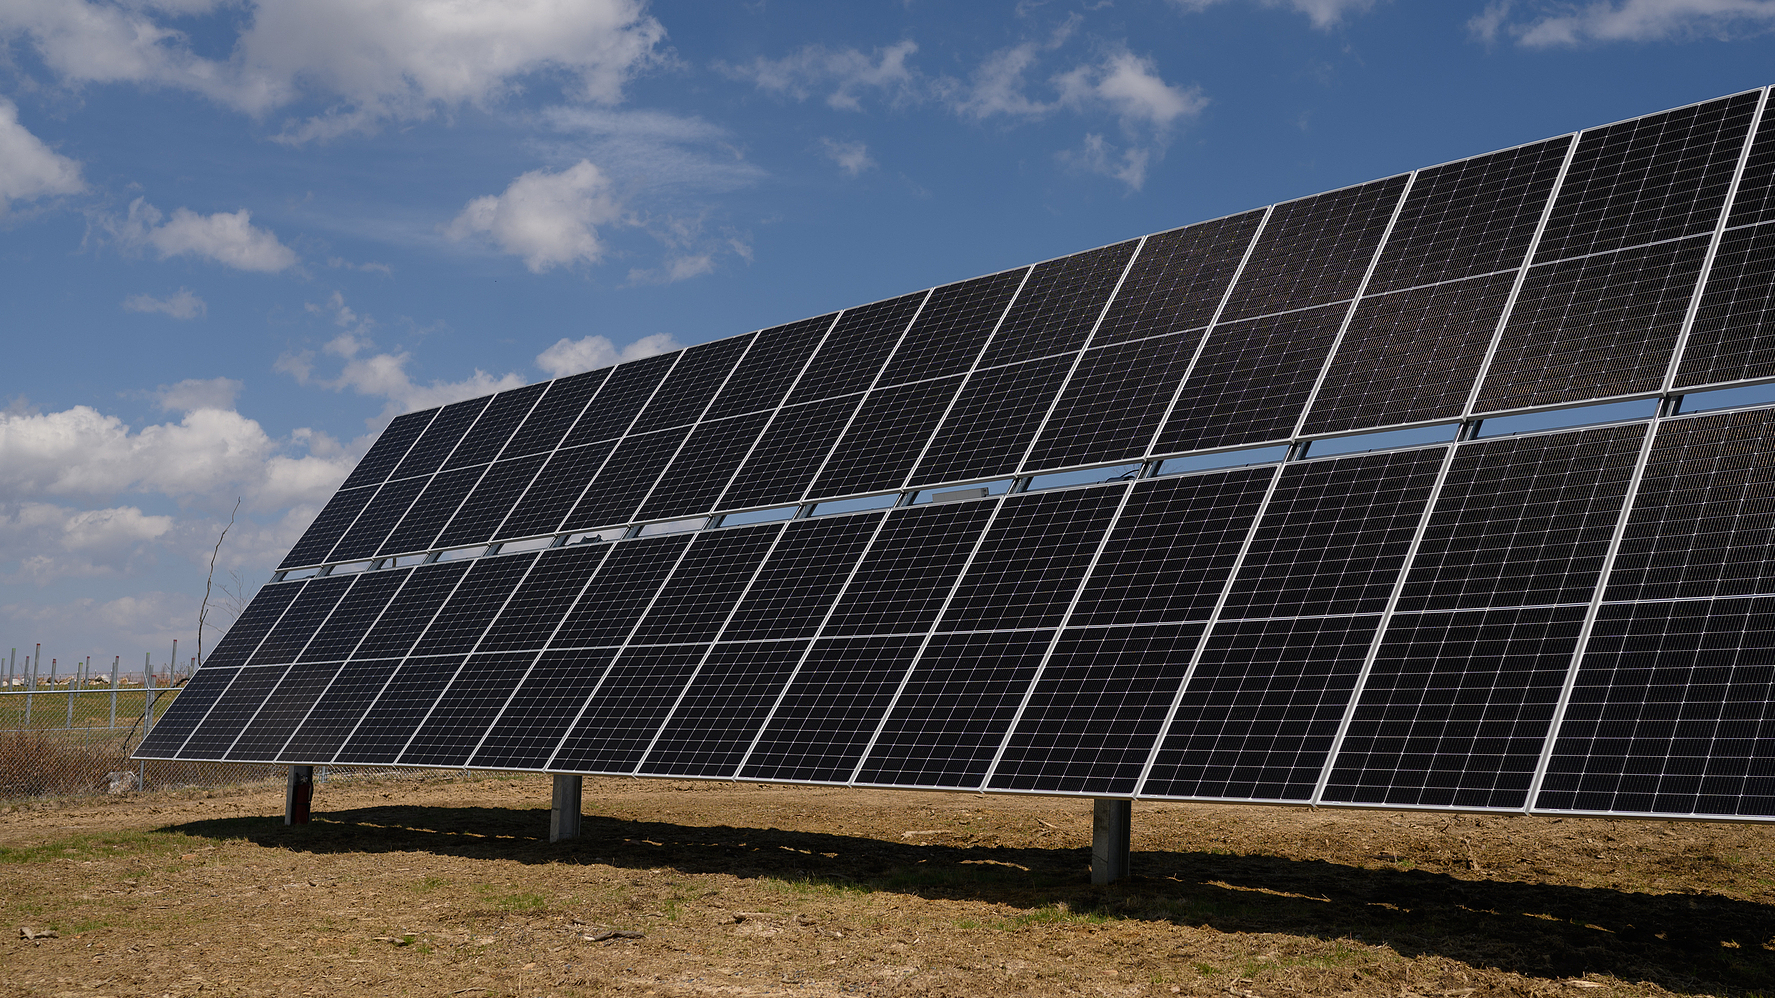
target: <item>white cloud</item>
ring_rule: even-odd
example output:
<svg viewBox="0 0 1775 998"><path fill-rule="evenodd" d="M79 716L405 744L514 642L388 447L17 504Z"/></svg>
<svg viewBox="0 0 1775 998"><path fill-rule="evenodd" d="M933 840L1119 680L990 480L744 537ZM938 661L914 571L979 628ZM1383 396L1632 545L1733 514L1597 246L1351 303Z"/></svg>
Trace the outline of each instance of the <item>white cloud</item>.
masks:
<svg viewBox="0 0 1775 998"><path fill-rule="evenodd" d="M536 359L537 366L553 378L656 355L678 349L680 345L668 334L661 333L641 338L619 349L607 337L595 335L587 336L577 340L561 339L538 355Z"/></svg>
<svg viewBox="0 0 1775 998"><path fill-rule="evenodd" d="M324 113L289 125L279 139L297 142L374 129L386 121L428 118L438 110L466 105L489 106L541 73L564 77L575 100L617 102L628 79L656 62L665 31L638 0L264 0L242 4L252 13L240 23L227 59L199 57L173 18L181 14L208 13L231 4L201 2L112 4L87 0L13 0L0 6L0 37L26 40L51 70L69 82L128 82L188 89L247 113L260 116L309 96L335 101Z"/></svg>
<svg viewBox="0 0 1775 998"><path fill-rule="evenodd" d="M0 96L0 214L4 214L10 202L32 200L47 196L79 193L85 189L80 164L53 151L19 122L17 106Z"/></svg>
<svg viewBox="0 0 1775 998"><path fill-rule="evenodd" d="M1147 149L1136 147L1119 148L1099 134L1086 134L1082 149L1063 151L1056 156L1062 163L1079 172L1097 173L1121 181L1134 191L1143 187L1150 155Z"/></svg>
<svg viewBox="0 0 1775 998"><path fill-rule="evenodd" d="M146 514L135 506L85 510L41 502L24 502L0 509L0 561L16 562L20 568L9 581L30 582L42 586L61 579L124 576L153 564L158 540L174 529L174 517Z"/></svg>
<svg viewBox="0 0 1775 998"><path fill-rule="evenodd" d="M1135 55L1127 50L1111 51L1099 64L1079 66L1055 79L1063 104L1083 109L1097 103L1113 109L1128 133L1145 126L1161 136L1180 121L1197 117L1208 103L1199 87L1181 87L1166 83L1158 74L1153 60Z"/></svg>
<svg viewBox="0 0 1775 998"><path fill-rule="evenodd" d="M1507 34L1526 47L1553 47L1626 42L1707 39L1729 40L1763 34L1775 28L1775 0L1603 0L1586 4L1535 4L1533 13L1514 18L1516 4L1506 1L1492 3L1467 23L1471 32L1489 42Z"/></svg>
<svg viewBox="0 0 1775 998"><path fill-rule="evenodd" d="M958 115L983 120L1000 114L1014 117L1041 118L1054 110L1054 105L1033 100L1025 93L1027 72L1038 60L1042 51L1056 47L1053 43L1045 45L1031 41L992 53L974 72L966 86L950 85L944 88L950 95L950 106Z"/></svg>
<svg viewBox="0 0 1775 998"><path fill-rule="evenodd" d="M1306 15L1318 29L1328 29L1337 25L1349 14L1365 13L1375 5L1376 0L1258 0L1265 7L1285 7ZM1188 11L1200 11L1224 0L1172 0Z"/></svg>
<svg viewBox="0 0 1775 998"><path fill-rule="evenodd" d="M277 273L294 266L298 261L296 254L280 242L271 231L250 225L250 212L244 208L232 213L220 212L204 216L183 207L176 209L169 218L143 198L133 200L124 219L106 219L103 224L123 245L136 248L151 245L162 259L183 255L203 257L232 268L254 272Z"/></svg>
<svg viewBox="0 0 1775 998"><path fill-rule="evenodd" d="M855 177L865 170L876 167L877 163L869 154L865 142L855 140L842 142L829 138L822 138L821 142L825 155L851 176Z"/></svg>
<svg viewBox="0 0 1775 998"><path fill-rule="evenodd" d="M233 408L235 400L244 386L240 381L224 377L208 379L186 379L172 385L161 385L152 394L161 409L176 412L189 412L201 409L229 410Z"/></svg>
<svg viewBox="0 0 1775 998"><path fill-rule="evenodd" d="M187 320L207 315L207 306L205 301L183 287L178 292L163 299L158 299L144 293L128 296L122 303L122 307L128 311L146 313L161 313L176 319Z"/></svg>
<svg viewBox="0 0 1775 998"><path fill-rule="evenodd" d="M621 208L605 175L585 159L557 174L538 169L521 175L501 194L472 199L445 231L453 241L473 235L484 236L504 252L522 257L528 269L535 273L581 261L597 263L605 253L596 228L621 219Z"/></svg>
<svg viewBox="0 0 1775 998"><path fill-rule="evenodd" d="M825 103L838 110L861 110L860 93L864 91L883 92L897 102L919 99L919 77L905 63L919 49L910 39L888 46L876 48L871 55L855 48L832 49L822 45L810 45L780 59L757 58L740 66L717 61L714 68L731 78L751 82L762 90L803 101L817 91L826 91Z"/></svg>

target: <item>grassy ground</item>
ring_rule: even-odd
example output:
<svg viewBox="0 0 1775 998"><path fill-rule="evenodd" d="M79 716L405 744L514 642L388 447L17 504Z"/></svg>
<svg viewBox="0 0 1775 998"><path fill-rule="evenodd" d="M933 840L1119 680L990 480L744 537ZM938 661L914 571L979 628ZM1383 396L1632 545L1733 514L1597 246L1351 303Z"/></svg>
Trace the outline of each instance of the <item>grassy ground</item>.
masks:
<svg viewBox="0 0 1775 998"><path fill-rule="evenodd" d="M0 730L75 728L106 728L111 724L111 691L95 689L70 692L64 688L58 691L40 690L32 693L8 692L0 695ZM118 689L116 696L116 724L124 729L137 725L144 712L145 692L139 689ZM155 717L162 716L176 697L176 690L155 690Z"/></svg>
<svg viewBox="0 0 1775 998"><path fill-rule="evenodd" d="M517 778L363 782L321 786L312 825L281 825L281 785L18 805L0 816L0 918L58 938L0 942L0 993L26 995L391 994L472 996L866 994L1372 995L1393 998L1609 994L1765 994L1775 986L1775 830L1752 826L1136 804L1133 878L1103 889L1088 884L1089 801L627 780L588 780L585 834L571 843L547 843L547 779Z"/></svg>

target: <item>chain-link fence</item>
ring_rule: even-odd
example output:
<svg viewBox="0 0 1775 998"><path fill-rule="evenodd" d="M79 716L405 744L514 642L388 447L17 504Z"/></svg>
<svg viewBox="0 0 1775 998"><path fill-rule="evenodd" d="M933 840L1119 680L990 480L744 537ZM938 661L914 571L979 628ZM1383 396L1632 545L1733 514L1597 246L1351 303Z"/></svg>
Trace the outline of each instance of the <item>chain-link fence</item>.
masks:
<svg viewBox="0 0 1775 998"><path fill-rule="evenodd" d="M283 777L288 767L268 764L131 760L130 755L177 696L180 688L167 685L174 677L149 675L136 684L122 678L115 686L71 678L56 685L35 683L29 687L0 690L0 800L40 797L115 794L193 786L224 786ZM317 780L328 782L366 776L420 779L461 775L459 771L401 769L386 767L330 767L317 770Z"/></svg>

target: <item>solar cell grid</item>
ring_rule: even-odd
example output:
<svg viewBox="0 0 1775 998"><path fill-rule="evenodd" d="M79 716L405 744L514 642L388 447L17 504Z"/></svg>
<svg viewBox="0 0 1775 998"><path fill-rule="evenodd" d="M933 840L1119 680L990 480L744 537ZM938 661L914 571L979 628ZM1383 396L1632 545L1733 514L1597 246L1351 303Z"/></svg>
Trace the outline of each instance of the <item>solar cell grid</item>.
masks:
<svg viewBox="0 0 1775 998"><path fill-rule="evenodd" d="M807 640L715 644L637 771L645 774L714 777L732 775L808 647Z"/></svg>
<svg viewBox="0 0 1775 998"><path fill-rule="evenodd" d="M959 584L936 629L943 631L1054 627L1059 625L1130 486L1123 484L1007 497Z"/></svg>
<svg viewBox="0 0 1775 998"><path fill-rule="evenodd" d="M846 635L921 632L929 629L999 504L994 500L905 508L892 511L855 572L821 634Z"/></svg>
<svg viewBox="0 0 1775 998"><path fill-rule="evenodd" d="M1306 434L1331 433L1437 419L1451 419L1462 415L1515 283L1517 274L1511 272L1364 298L1356 308L1303 425Z"/></svg>
<svg viewBox="0 0 1775 998"><path fill-rule="evenodd" d="M1201 333L1162 336L1086 351L1051 411L1023 465L1026 470L1067 467L1073 465L1137 459L1145 455L1196 352Z"/></svg>
<svg viewBox="0 0 1775 998"><path fill-rule="evenodd" d="M1775 446L1775 412L1763 410L1664 421L1658 429L1605 591L1605 600L1683 598L1775 593L1775 470L1766 457Z"/></svg>
<svg viewBox="0 0 1775 998"><path fill-rule="evenodd" d="M497 458L548 387L546 381L499 393L495 396L443 465L445 470L485 464Z"/></svg>
<svg viewBox="0 0 1775 998"><path fill-rule="evenodd" d="M736 509L790 503L801 499L862 400L861 393L779 409L719 501L718 508Z"/></svg>
<svg viewBox="0 0 1775 998"><path fill-rule="evenodd" d="M1419 171L1367 287L1370 294L1460 279L1521 266L1573 139L1564 137Z"/></svg>
<svg viewBox="0 0 1775 998"><path fill-rule="evenodd" d="M318 578L310 581L249 658L246 665L286 664L294 661L353 583L352 576Z"/></svg>
<svg viewBox="0 0 1775 998"><path fill-rule="evenodd" d="M612 548L610 544L583 544L544 551L531 571L516 589L477 647L479 652L499 652L542 648Z"/></svg>
<svg viewBox="0 0 1775 998"><path fill-rule="evenodd" d="M544 466L495 532L496 537L513 538L556 532L592 479L610 456L616 445L614 440L559 450L550 456Z"/></svg>
<svg viewBox="0 0 1775 998"><path fill-rule="evenodd" d="M975 788L983 779L1054 636L1053 630L934 636L906 681L855 780L861 784Z"/></svg>
<svg viewBox="0 0 1775 998"><path fill-rule="evenodd" d="M550 642L551 647L560 648L620 645L632 630L690 543L691 534L680 534L617 542Z"/></svg>
<svg viewBox="0 0 1775 998"><path fill-rule="evenodd" d="M459 561L422 566L412 569L406 583L391 601L387 609L371 628L352 655L357 659L399 657L407 653L470 567L470 561Z"/></svg>
<svg viewBox="0 0 1775 998"><path fill-rule="evenodd" d="M239 667L205 665L194 674L135 750L135 757L151 759L171 759L232 681Z"/></svg>
<svg viewBox="0 0 1775 998"><path fill-rule="evenodd" d="M499 461L488 467L467 497L455 511L448 524L434 542L438 548L487 543L493 539L497 529L540 470L546 459L545 455L538 454L516 459Z"/></svg>
<svg viewBox="0 0 1775 998"><path fill-rule="evenodd" d="M398 761L405 765L463 766L537 656L532 652L472 655L457 673L401 754Z"/></svg>
<svg viewBox="0 0 1775 998"><path fill-rule="evenodd" d="M470 762L474 766L493 768L538 769L545 765L594 689L617 654L616 648L546 651L526 676L498 718L488 729L487 737Z"/></svg>
<svg viewBox="0 0 1775 998"><path fill-rule="evenodd" d="M1062 633L1049 660L1032 689L987 784L995 789L1112 795L1132 795L1203 629L1202 623L1098 629L1069 629Z"/></svg>
<svg viewBox="0 0 1775 998"><path fill-rule="evenodd" d="M1079 349L1085 344L1140 241L1132 240L1036 265L1029 276L979 362L981 366L996 366Z"/></svg>
<svg viewBox="0 0 1775 998"><path fill-rule="evenodd" d="M1188 380L1184 383L1155 448L1161 454L1287 439L1292 433L1350 307L1342 304L1214 327Z"/></svg>
<svg viewBox="0 0 1775 998"><path fill-rule="evenodd" d="M322 629L315 634L296 661L302 662L338 661L347 658L375 621L380 616L412 570L408 569L390 569L356 575L349 591L334 609Z"/></svg>
<svg viewBox="0 0 1775 998"><path fill-rule="evenodd" d="M379 490L375 485L347 490L343 489L333 495L297 543L279 565L280 570L321 563Z"/></svg>
<svg viewBox="0 0 1775 998"><path fill-rule="evenodd" d="M394 761L463 663L465 655L438 657L411 657L401 663L332 761L341 764L388 764Z"/></svg>
<svg viewBox="0 0 1775 998"><path fill-rule="evenodd" d="M278 665L265 667L250 667L241 669L227 689L217 700L178 751L177 758L184 759L220 760L262 705L289 667Z"/></svg>
<svg viewBox="0 0 1775 998"><path fill-rule="evenodd" d="M807 782L846 782L923 642L922 636L817 639L783 695L738 774L743 779Z"/></svg>
<svg viewBox="0 0 1775 998"><path fill-rule="evenodd" d="M1070 617L1071 624L1128 624L1207 619L1219 598L1261 502L1278 470L1272 466L1137 482Z"/></svg>
<svg viewBox="0 0 1775 998"><path fill-rule="evenodd" d="M1587 602L1597 582L1647 427L1642 423L1585 431L1471 442L1458 448L1400 595L1398 606L1402 611Z"/></svg>
<svg viewBox="0 0 1775 998"><path fill-rule="evenodd" d="M204 664L206 668L245 664L261 642L300 593L307 582L271 583L261 587L210 654Z"/></svg>
<svg viewBox="0 0 1775 998"><path fill-rule="evenodd" d="M390 660L348 662L314 703L278 755L279 761L297 764L314 764L330 762L393 674L397 663Z"/></svg>
<svg viewBox="0 0 1775 998"><path fill-rule="evenodd" d="M886 513L877 512L794 521L786 526L784 536L762 566L722 633L724 641L812 637L867 547Z"/></svg>
<svg viewBox="0 0 1775 998"><path fill-rule="evenodd" d="M634 644L700 641L712 641L784 527L776 523L697 534L679 565L630 639Z"/></svg>
<svg viewBox="0 0 1775 998"><path fill-rule="evenodd" d="M909 484L924 485L1012 475L1036 433L1039 420L1056 398L1074 361L1071 356L1060 356L974 372L957 395L949 411L910 478Z"/></svg>
<svg viewBox="0 0 1775 998"><path fill-rule="evenodd" d="M1775 647L1775 602L1765 598L1604 606L1598 618L1555 740L1536 808L1558 810L1765 817L1775 813Z"/></svg>
<svg viewBox="0 0 1775 998"><path fill-rule="evenodd" d="M964 380L962 375L943 378L870 391L807 494L812 498L887 491L901 487Z"/></svg>
<svg viewBox="0 0 1775 998"><path fill-rule="evenodd" d="M1709 236L1530 268L1504 329L1475 406L1479 412L1582 401L1656 390L1661 386L1708 248Z"/></svg>
<svg viewBox="0 0 1775 998"><path fill-rule="evenodd" d="M432 477L394 528L379 545L377 554L383 556L428 550L464 500L486 472L485 465L469 468L442 472Z"/></svg>
<svg viewBox="0 0 1775 998"><path fill-rule="evenodd" d="M1383 610L1397 579L1448 448L1436 447L1287 465L1254 534L1248 554L1229 589L1224 612L1225 617L1259 617L1376 612Z"/></svg>
<svg viewBox="0 0 1775 998"><path fill-rule="evenodd" d="M701 423L693 430L636 515L639 519L650 520L686 517L711 510L752 448L772 415L767 411Z"/></svg>
<svg viewBox="0 0 1775 998"><path fill-rule="evenodd" d="M709 650L709 645L676 645L627 649L617 658L550 762L550 769L602 773L627 773L632 771L699 663Z"/></svg>
<svg viewBox="0 0 1775 998"><path fill-rule="evenodd" d="M321 662L295 665L289 669L275 689L266 696L260 709L226 753L226 758L232 761L274 761L283 745L342 667L340 662Z"/></svg>
<svg viewBox="0 0 1775 998"><path fill-rule="evenodd" d="M786 403L793 404L852 393L869 388L927 296L924 291L844 311L796 384Z"/></svg>
<svg viewBox="0 0 1775 998"><path fill-rule="evenodd" d="M440 410L434 408L399 416L392 420L341 486L342 490L380 484L404 457L407 451Z"/></svg>
<svg viewBox="0 0 1775 998"><path fill-rule="evenodd" d="M1725 232L1708 274L1706 285L1682 353L1674 385L1689 388L1732 381L1768 377L1775 373L1775 341L1764 333L1775 321L1775 226L1760 226Z"/></svg>
<svg viewBox="0 0 1775 998"><path fill-rule="evenodd" d="M1407 184L1408 176L1399 176L1274 206L1221 317L1227 321L1343 301L1354 297Z"/></svg>
<svg viewBox="0 0 1775 998"><path fill-rule="evenodd" d="M370 558L376 554L384 541L390 535L429 481L426 476L386 482L329 553L326 560L337 562L347 562Z"/></svg>
<svg viewBox="0 0 1775 998"><path fill-rule="evenodd" d="M535 552L472 561L470 570L451 594L413 649L413 655L436 655L470 652L488 626L504 605L537 558Z"/></svg>
<svg viewBox="0 0 1775 998"><path fill-rule="evenodd" d="M1583 131L1536 253L1537 260L1556 260L1711 232L1720 214L1758 103L1758 93L1753 92Z"/></svg>
<svg viewBox="0 0 1775 998"><path fill-rule="evenodd" d="M834 313L764 330L757 335L756 342L738 366L703 418L714 419L778 407L837 318Z"/></svg>
<svg viewBox="0 0 1775 998"><path fill-rule="evenodd" d="M1100 345L1204 327L1211 321L1265 213L1260 209L1147 237L1091 342Z"/></svg>
<svg viewBox="0 0 1775 998"><path fill-rule="evenodd" d="M1765 107L1755 133L1732 206L1728 222L1731 227L1775 220L1775 119Z"/></svg>
<svg viewBox="0 0 1775 998"><path fill-rule="evenodd" d="M440 468L490 402L491 395L443 406L389 477L396 479L432 474Z"/></svg>
<svg viewBox="0 0 1775 998"><path fill-rule="evenodd" d="M688 436L690 428L686 426L623 439L601 468L562 525L562 529L575 530L629 522Z"/></svg>
<svg viewBox="0 0 1775 998"><path fill-rule="evenodd" d="M1327 801L1404 806L1519 809L1523 807L1580 634L1584 606L1396 615L1391 619L1336 757L1322 798Z"/></svg>
<svg viewBox="0 0 1775 998"><path fill-rule="evenodd" d="M605 368L557 379L548 383L548 390L508 444L502 456L512 458L553 451L560 443L593 396L598 392L612 369Z"/></svg>
<svg viewBox="0 0 1775 998"><path fill-rule="evenodd" d="M695 421L709 404L753 341L754 333L714 341L689 348L661 385L628 432L635 434L682 425Z"/></svg>
<svg viewBox="0 0 1775 998"><path fill-rule="evenodd" d="M1223 621L1216 625L1180 699L1174 719L1157 753L1142 791L1143 796L1287 801L1310 800L1380 619L1372 616L1263 621Z"/></svg>
<svg viewBox="0 0 1775 998"><path fill-rule="evenodd" d="M621 364L614 368L604 384L563 440L561 447L571 447L619 437L628 428L682 354L678 351Z"/></svg>
<svg viewBox="0 0 1775 998"><path fill-rule="evenodd" d="M933 289L928 300L883 371L880 384L891 385L964 373L971 367L1015 295L1030 268L1021 268Z"/></svg>

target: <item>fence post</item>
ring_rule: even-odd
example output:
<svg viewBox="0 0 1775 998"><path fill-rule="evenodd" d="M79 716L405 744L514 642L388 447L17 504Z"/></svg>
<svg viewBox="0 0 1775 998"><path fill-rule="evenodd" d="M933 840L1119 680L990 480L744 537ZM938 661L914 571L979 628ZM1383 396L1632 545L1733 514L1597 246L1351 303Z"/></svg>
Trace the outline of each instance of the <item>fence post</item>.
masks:
<svg viewBox="0 0 1775 998"><path fill-rule="evenodd" d="M143 733L144 741L151 732L154 722L153 705L153 688L151 664L151 653L145 653L144 676L144 710Z"/></svg>
<svg viewBox="0 0 1775 998"><path fill-rule="evenodd" d="M7 690L12 689L16 663L16 647L13 647L10 652L7 674Z"/></svg>
<svg viewBox="0 0 1775 998"><path fill-rule="evenodd" d="M120 656L114 656L114 661L110 684L110 709L109 728L116 729L117 690L119 677Z"/></svg>
<svg viewBox="0 0 1775 998"><path fill-rule="evenodd" d="M82 664L81 660L76 660L76 671L74 676L70 678L70 688L68 697L65 727L71 729L72 725L76 693L80 685L80 677L82 669Z"/></svg>
<svg viewBox="0 0 1775 998"><path fill-rule="evenodd" d="M30 662L30 673L25 706L25 728L31 727L31 720L34 691L37 685L41 645L38 642L35 646L35 651Z"/></svg>

